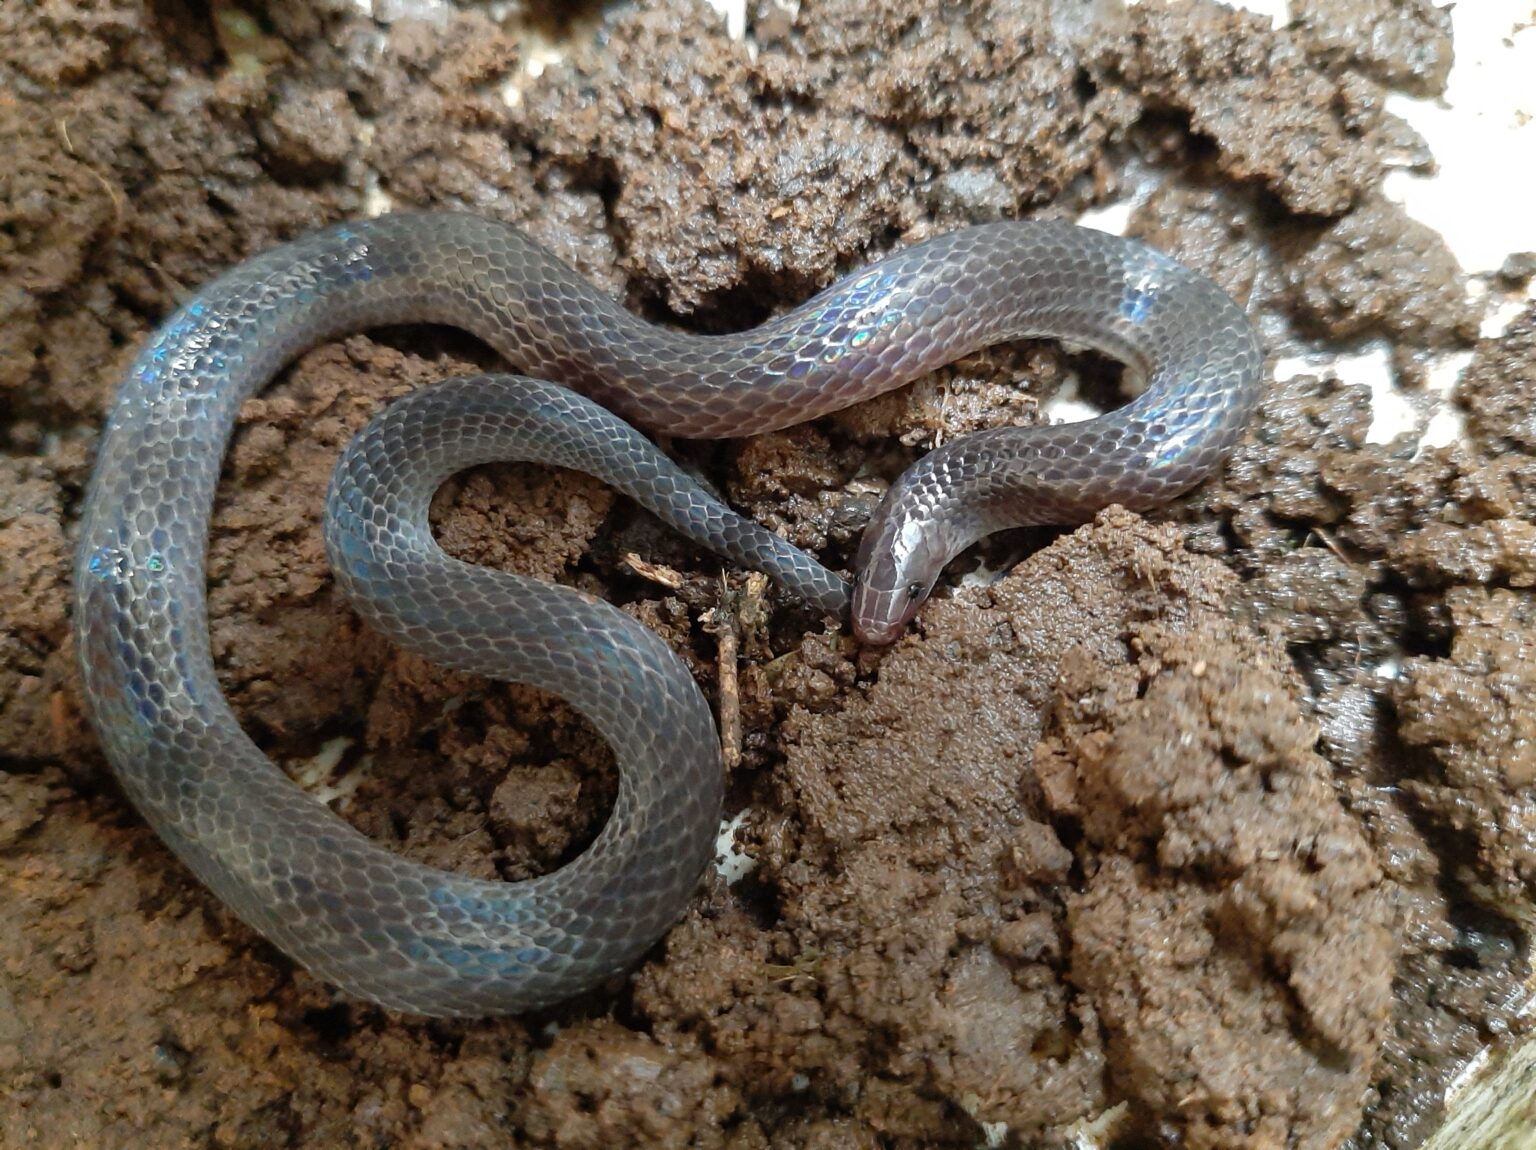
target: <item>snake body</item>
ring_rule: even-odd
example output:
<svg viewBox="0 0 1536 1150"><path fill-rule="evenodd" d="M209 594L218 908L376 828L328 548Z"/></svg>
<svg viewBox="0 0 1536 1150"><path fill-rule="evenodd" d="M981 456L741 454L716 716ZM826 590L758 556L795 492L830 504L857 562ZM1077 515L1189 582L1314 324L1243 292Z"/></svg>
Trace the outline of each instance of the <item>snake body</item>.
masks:
<svg viewBox="0 0 1536 1150"><path fill-rule="evenodd" d="M894 638L951 557L977 537L1010 524L1078 521L1111 502L1149 507L1197 483L1218 465L1257 403L1262 353L1242 309L1210 282L1142 244L1062 224L1013 222L970 228L915 245L843 279L807 303L744 334L702 337L660 328L631 315L515 228L472 215L400 214L333 227L257 256L207 285L166 321L139 354L108 418L84 507L75 574L77 642L89 714L124 790L158 833L226 904L300 963L353 996L428 1016L517 1012L552 1004L630 966L675 921L709 859L722 803L721 759L709 705L681 661L656 635L614 607L573 590L469 565L445 555L432 539L426 513L434 489L451 473L486 460L530 459L592 471L695 538L833 612L846 609L851 593L840 577L709 496L623 420L685 437L745 436L801 422L889 390L982 345L1025 336L1057 336L1122 358L1147 386L1127 407L1082 424L981 432L927 455L896 484L867 531L852 596L855 627L868 642ZM216 481L240 405L303 349L340 334L401 321L462 326L534 377L482 376L422 390L390 406L347 447L326 501L326 546L339 580L364 617L403 644L451 667L536 685L566 697L615 746L621 777L615 809L594 844L566 867L525 883L482 882L406 861L375 845L294 785L242 731L217 682L208 636L205 555Z"/></svg>

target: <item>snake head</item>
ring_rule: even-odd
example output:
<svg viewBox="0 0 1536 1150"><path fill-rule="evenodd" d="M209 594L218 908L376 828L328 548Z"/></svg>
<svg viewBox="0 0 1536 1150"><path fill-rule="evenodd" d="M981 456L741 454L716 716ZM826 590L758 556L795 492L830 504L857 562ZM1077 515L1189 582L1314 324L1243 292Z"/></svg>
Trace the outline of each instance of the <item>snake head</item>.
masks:
<svg viewBox="0 0 1536 1150"><path fill-rule="evenodd" d="M878 646L889 644L901 634L933 589L936 579L949 557L944 554L930 522L926 533L921 522L902 513L899 505L888 499L877 512L862 540L856 564L857 574L852 594L851 615L854 632L863 643Z"/></svg>

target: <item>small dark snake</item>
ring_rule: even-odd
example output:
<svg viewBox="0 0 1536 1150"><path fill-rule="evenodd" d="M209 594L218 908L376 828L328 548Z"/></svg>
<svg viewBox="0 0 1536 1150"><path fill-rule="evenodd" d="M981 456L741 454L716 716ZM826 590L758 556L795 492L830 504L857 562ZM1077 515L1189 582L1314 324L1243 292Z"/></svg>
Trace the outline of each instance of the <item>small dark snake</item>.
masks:
<svg viewBox="0 0 1536 1150"><path fill-rule="evenodd" d="M428 500L450 474L486 461L526 460L586 470L623 491L682 532L832 613L849 609L849 587L816 561L712 498L620 417L676 437L744 437L805 421L894 388L986 344L1036 335L1077 342L1121 359L1146 389L1128 406L1083 423L981 431L931 452L897 482L867 528L851 593L854 630L868 643L890 642L914 614L948 560L980 537L1009 526L1080 521L1112 502L1146 509L1209 477L1247 424L1261 389L1261 347L1242 310L1213 283L1139 243L1064 224L1013 222L974 227L920 243L845 278L799 308L740 335L698 336L664 329L635 318L513 227L464 214L400 214L333 227L245 262L205 287L161 327L139 355L110 415L86 500L75 571L77 639L89 711L123 789L159 834L227 905L312 972L357 997L420 1015L474 1015L526 1011L562 1000L633 964L676 919L711 857L722 803L722 760L709 704L680 659L653 633L611 605L574 590L462 563L441 551L428 528ZM298 788L242 731L217 682L207 623L205 556L216 483L240 405L303 349L346 332L397 322L454 324L482 338L519 368L565 386L505 374L450 381L394 402L346 448L327 497L325 543L338 580L365 619L402 645L448 667L542 687L571 701L613 745L622 772L614 811L590 849L559 871L523 883L482 882L407 861L380 848Z"/></svg>

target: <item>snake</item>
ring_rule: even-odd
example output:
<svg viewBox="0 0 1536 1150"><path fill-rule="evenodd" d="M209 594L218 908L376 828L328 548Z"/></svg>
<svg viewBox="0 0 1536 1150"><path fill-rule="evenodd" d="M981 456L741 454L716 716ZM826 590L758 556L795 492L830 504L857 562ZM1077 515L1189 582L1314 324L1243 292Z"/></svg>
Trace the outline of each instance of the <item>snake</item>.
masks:
<svg viewBox="0 0 1536 1150"><path fill-rule="evenodd" d="M680 657L654 632L614 605L573 588L462 562L440 549L427 519L432 494L455 472L494 460L524 460L591 472L703 546L773 577L788 594L847 619L864 643L888 644L906 629L947 563L978 538L1010 526L1081 522L1112 503L1150 509L1212 476L1243 432L1260 396L1262 348L1244 310L1213 281L1140 242L1063 222L1012 220L969 226L920 241L843 276L811 299L744 332L699 335L638 317L513 225L470 213L423 210L341 223L264 251L199 288L144 342L109 411L84 499L74 571L74 625L85 707L122 791L166 844L225 905L292 959L345 996L414 1015L478 1016L543 1010L629 971L681 917L713 855L723 804L723 757L709 702ZM388 405L344 448L325 500L323 538L336 579L361 618L404 647L454 669L536 686L567 699L612 746L620 772L614 808L589 848L559 868L526 881L485 881L420 864L375 843L294 782L247 735L219 686L208 627L206 553L217 482L242 404L306 348L356 331L398 323L453 325L479 337L524 375L489 374L423 387ZM1054 338L1120 359L1134 400L1085 422L990 429L959 437L922 457L891 486L862 537L852 583L709 493L636 428L687 439L755 436L824 415L904 384L988 344L1029 337Z"/></svg>

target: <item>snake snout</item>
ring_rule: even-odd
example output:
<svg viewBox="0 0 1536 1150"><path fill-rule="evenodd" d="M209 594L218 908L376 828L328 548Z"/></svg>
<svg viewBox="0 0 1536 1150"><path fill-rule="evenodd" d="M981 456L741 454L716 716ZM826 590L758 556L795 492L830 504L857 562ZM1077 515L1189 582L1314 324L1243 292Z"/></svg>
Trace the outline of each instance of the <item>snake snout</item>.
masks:
<svg viewBox="0 0 1536 1150"><path fill-rule="evenodd" d="M854 631L860 641L870 646L885 646L897 639L915 615L922 602L921 598L915 599L904 589L882 589L861 581L854 588L851 609L851 618Z"/></svg>

